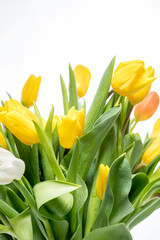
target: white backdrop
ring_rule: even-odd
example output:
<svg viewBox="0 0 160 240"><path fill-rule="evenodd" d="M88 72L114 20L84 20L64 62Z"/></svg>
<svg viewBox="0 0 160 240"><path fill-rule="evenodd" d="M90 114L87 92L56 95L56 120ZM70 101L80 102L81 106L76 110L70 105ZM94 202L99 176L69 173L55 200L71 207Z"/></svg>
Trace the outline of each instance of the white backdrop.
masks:
<svg viewBox="0 0 160 240"><path fill-rule="evenodd" d="M10 93L13 98L20 99L22 86L31 73L42 78L42 83L40 89L39 98L37 102L39 108L44 118L48 115L51 103L55 105L55 113L59 115L63 113L59 76L60 72L68 86L68 63L70 62L73 68L78 64L83 64L89 68L92 76L89 89L85 98L89 106L92 100L98 84L105 69L114 55L116 55L116 66L122 61L138 59L144 60L147 67L151 65L155 68L157 79L151 88L160 94L160 86L159 82L160 74L160 63L159 59L160 53L160 0L26 0L0 0L0 99L7 100L6 91ZM160 210L157 210L153 215L132 230L133 240L159 240ZM151 132L155 121L160 117L160 107L154 116L149 120L139 124L134 131L139 131L143 139L147 131Z"/></svg>

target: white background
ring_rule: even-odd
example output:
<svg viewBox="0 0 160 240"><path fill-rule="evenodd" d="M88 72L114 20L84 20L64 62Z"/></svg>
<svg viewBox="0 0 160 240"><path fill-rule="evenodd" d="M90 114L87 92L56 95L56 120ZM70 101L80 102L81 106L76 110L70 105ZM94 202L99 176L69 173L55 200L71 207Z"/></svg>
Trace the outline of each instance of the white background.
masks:
<svg viewBox="0 0 160 240"><path fill-rule="evenodd" d="M51 103L55 105L55 113L60 115L63 114L62 98L61 97L59 75L61 73L68 87L68 63L70 62L73 68L78 64L83 64L89 68L92 76L89 89L85 98L89 106L91 102L102 75L105 69L114 55L116 55L116 66L123 61L138 59L144 60L147 67L151 65L155 68L157 79L153 84L152 89L160 93L160 46L160 0L54 0L0 0L0 99L7 100L6 90L12 95L12 97L19 100L21 96L21 90L30 73L43 78L37 103L42 115L46 118L49 112ZM153 215L132 230L133 240L159 240L160 210L157 210ZM141 123L135 128L135 132L139 131L143 139L147 131L151 132L155 121L160 117L160 107L154 116L149 120Z"/></svg>

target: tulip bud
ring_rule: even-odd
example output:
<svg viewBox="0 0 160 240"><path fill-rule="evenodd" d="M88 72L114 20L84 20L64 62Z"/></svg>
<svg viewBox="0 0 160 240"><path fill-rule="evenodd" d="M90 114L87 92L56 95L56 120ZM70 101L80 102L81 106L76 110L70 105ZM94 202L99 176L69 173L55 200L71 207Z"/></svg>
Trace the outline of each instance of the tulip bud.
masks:
<svg viewBox="0 0 160 240"><path fill-rule="evenodd" d="M144 153L142 157L142 162L144 165L148 165L154 158L160 154L160 137L158 137L154 139L151 144Z"/></svg>
<svg viewBox="0 0 160 240"><path fill-rule="evenodd" d="M155 122L153 130L151 134L151 138L160 137L160 118Z"/></svg>
<svg viewBox="0 0 160 240"><path fill-rule="evenodd" d="M11 133L17 137L20 141L27 145L31 145L39 142L39 138L37 134L36 130L34 126L33 121L37 122L39 125L39 121L37 117L29 110L17 101L13 99L10 99L10 101L6 101L4 107L0 107L0 122L1 122L9 129Z"/></svg>
<svg viewBox="0 0 160 240"><path fill-rule="evenodd" d="M40 85L41 81L41 77L40 76L38 77L33 76L35 75L31 75L28 79L24 85L22 90L21 101L24 105L28 108L33 105L34 100L36 102L38 95Z"/></svg>
<svg viewBox="0 0 160 240"><path fill-rule="evenodd" d="M137 105L136 106L134 112L135 119L138 123L138 121L143 121L148 119L154 114L158 107L159 103L159 97L157 93L155 92L150 92L147 96L142 102Z"/></svg>
<svg viewBox="0 0 160 240"><path fill-rule="evenodd" d="M113 77L111 83L113 90L123 96L127 96L130 101L131 101L132 105L134 105L140 102L145 98L149 91L151 86L151 83L156 79L154 76L154 70L151 66L146 69L144 67L144 62L139 60L135 60L135 61L124 62L119 64L118 68L116 69Z"/></svg>
<svg viewBox="0 0 160 240"><path fill-rule="evenodd" d="M85 113L84 109L79 110L75 110L75 107L73 107L68 111L67 115L62 116L60 121L58 122L57 126L59 138L60 144L63 147L69 149L73 146L76 141L76 137L81 137L83 133L84 129L84 123Z"/></svg>
<svg viewBox="0 0 160 240"><path fill-rule="evenodd" d="M88 68L82 65L77 65L74 70L75 82L76 80L77 93L79 98L83 97L86 93L88 89L91 76L90 72Z"/></svg>
<svg viewBox="0 0 160 240"><path fill-rule="evenodd" d="M110 168L107 165L106 167L102 164L100 164L98 178L97 177L96 188L96 192L99 198L102 200L105 192L107 181Z"/></svg>
<svg viewBox="0 0 160 240"><path fill-rule="evenodd" d="M10 152L2 148L0 148L0 185L3 185L11 183L14 179L19 180L20 180L24 173L25 169L25 165L23 161L17 158Z"/></svg>
<svg viewBox="0 0 160 240"><path fill-rule="evenodd" d="M1 132L0 133L0 145L5 149L7 149L7 144Z"/></svg>

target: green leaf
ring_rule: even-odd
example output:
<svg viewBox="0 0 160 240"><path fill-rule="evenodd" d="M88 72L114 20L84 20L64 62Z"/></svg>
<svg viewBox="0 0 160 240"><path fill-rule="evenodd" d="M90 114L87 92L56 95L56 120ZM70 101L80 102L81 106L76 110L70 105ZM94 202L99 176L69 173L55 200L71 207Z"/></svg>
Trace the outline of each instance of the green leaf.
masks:
<svg viewBox="0 0 160 240"><path fill-rule="evenodd" d="M75 80L74 73L69 63L69 109L74 106L76 107L74 108L78 110L78 100L77 93L76 84Z"/></svg>
<svg viewBox="0 0 160 240"><path fill-rule="evenodd" d="M38 146L38 144L34 144L32 147L30 155L30 164L32 171L34 185L39 182L40 182L40 178L39 174L40 176L39 161Z"/></svg>
<svg viewBox="0 0 160 240"><path fill-rule="evenodd" d="M38 184L34 186L35 199L36 199L37 206L40 212L47 216L54 219L54 215L57 215L61 217L67 214L70 210L72 206L73 202L73 198L71 194L69 193L80 187L78 185L66 182L50 180L51 181L45 181ZM52 214L53 212L53 216L49 215L45 209L49 209Z"/></svg>
<svg viewBox="0 0 160 240"><path fill-rule="evenodd" d="M131 235L127 229L124 224L119 224L111 226L110 226L97 229L93 231L88 235L84 238L82 239L85 240L117 240L132 240L132 239Z"/></svg>
<svg viewBox="0 0 160 240"><path fill-rule="evenodd" d="M1 233L7 234L11 236L16 238L17 240L21 240L14 232L11 228L0 224L0 233L3 234ZM1 239L3 240L3 238ZM4 239L6 239L5 237Z"/></svg>
<svg viewBox="0 0 160 240"><path fill-rule="evenodd" d="M153 195L157 193L160 193L160 177L158 178L146 185L146 186L140 194L137 200L134 205L135 209L138 206L142 205L150 200Z"/></svg>
<svg viewBox="0 0 160 240"><path fill-rule="evenodd" d="M50 222L52 230L54 233L55 238L58 240L58 239L63 240L65 240L65 238L67 234L69 225L67 221L66 220L56 221L55 220Z"/></svg>
<svg viewBox="0 0 160 240"><path fill-rule="evenodd" d="M153 173L156 167L160 160L160 154L154 158L147 167L146 166L145 172L149 177L152 176Z"/></svg>
<svg viewBox="0 0 160 240"><path fill-rule="evenodd" d="M131 190L129 194L129 198L132 203L134 203L138 197L141 192L144 188L149 182L148 176L146 174L142 173L138 173L134 175L132 181L132 185Z"/></svg>
<svg viewBox="0 0 160 240"><path fill-rule="evenodd" d="M107 68L102 78L98 88L95 96L88 113L86 117L85 128L84 132L86 133L90 130L91 130L95 122L100 116L103 112L108 95L109 90L112 77L115 60L115 57L114 57Z"/></svg>
<svg viewBox="0 0 160 240"><path fill-rule="evenodd" d="M50 140L52 139L52 124L54 111L54 107L52 104L52 106L47 122L45 128L45 132Z"/></svg>
<svg viewBox="0 0 160 240"><path fill-rule="evenodd" d="M67 92L65 84L63 79L61 75L60 74L60 78L62 93L63 99L64 113L66 115L69 109L69 105Z"/></svg>
<svg viewBox="0 0 160 240"><path fill-rule="evenodd" d="M40 154L40 161L42 166L41 173L42 171L43 180L50 180L54 179L54 174L50 164L47 156L42 146L39 146Z"/></svg>
<svg viewBox="0 0 160 240"><path fill-rule="evenodd" d="M60 153L60 147L61 147L59 143L59 137L57 127L57 125L56 125L53 131L52 136L52 145L56 156L57 158L59 153L60 154L59 151ZM59 157L60 160L60 155Z"/></svg>
<svg viewBox="0 0 160 240"><path fill-rule="evenodd" d="M124 139L123 140L123 152L126 152L126 156L129 162L131 169L132 171L136 165L137 167L137 165L139 162L143 153L143 145L140 138L135 134L133 133L131 134L129 134L125 135Z"/></svg>
<svg viewBox="0 0 160 240"><path fill-rule="evenodd" d="M7 200L11 200L9 202L10 204L13 208L14 209L18 212L20 213L20 212L24 211L27 207L27 206L19 197L14 191L8 188L7 189L7 195L9 199Z"/></svg>
<svg viewBox="0 0 160 240"><path fill-rule="evenodd" d="M0 209L7 217L12 218L13 218L18 215L18 212L4 201L0 199Z"/></svg>
<svg viewBox="0 0 160 240"><path fill-rule="evenodd" d="M35 102L33 102L34 106L34 110L35 114L39 120L41 128L42 126L43 128L43 123L41 115L39 110Z"/></svg>
<svg viewBox="0 0 160 240"><path fill-rule="evenodd" d="M11 219L10 222L13 229L15 233L19 238L21 240L33 240L33 231L32 226L31 215L29 209L27 209L24 211L16 217Z"/></svg>
<svg viewBox="0 0 160 240"><path fill-rule="evenodd" d="M77 140L74 146L74 148L70 164L68 169L67 176L67 181L70 182L76 183L77 173L78 168L79 154L79 140L77 137Z"/></svg>
<svg viewBox="0 0 160 240"><path fill-rule="evenodd" d="M87 187L85 183L80 177L81 176L77 176L77 183L82 186L82 187L76 190L75 193L75 201L76 207L75 205L76 212L75 210L76 218L76 226L77 226L76 230L71 239L72 240L81 240L82 238L82 233L83 229L82 220L83 208L88 196L88 191Z"/></svg>
<svg viewBox="0 0 160 240"><path fill-rule="evenodd" d="M131 174L130 167L127 160L124 155L122 155L116 160L115 160L111 166L109 173L105 194L103 198L102 202L97 218L93 227L94 229L108 225L117 223L126 216L133 211L133 208L128 198L128 196L131 186Z"/></svg>
<svg viewBox="0 0 160 240"><path fill-rule="evenodd" d="M96 183L98 175L99 169L99 165L102 164L110 166L114 159L114 152L117 140L117 133L115 124L105 138L101 146L97 157L98 159L97 165L96 169L94 173L94 177L92 180L92 186L90 195L88 203L86 224L85 229L85 235L87 235L90 231L91 227L92 227L97 216L101 201L97 195L96 192Z"/></svg>
<svg viewBox="0 0 160 240"><path fill-rule="evenodd" d="M136 209L127 220L126 222L127 228L128 226L130 230L135 226L138 224L150 215L157 209L160 208L160 199L158 198L156 198L149 201L149 202L142 206Z"/></svg>
<svg viewBox="0 0 160 240"><path fill-rule="evenodd" d="M115 107L103 114L101 116L96 122L93 129L86 134L81 137L80 140L80 146L79 165L78 173L82 178L82 179L86 180L90 167L95 157L95 156L99 149L105 137L111 128L114 124L120 113L120 107ZM65 157L63 163L63 164L68 166L69 163L71 158L72 153L72 149Z"/></svg>
<svg viewBox="0 0 160 240"><path fill-rule="evenodd" d="M53 172L53 174L54 172L58 180L60 180L64 181L65 179L65 178L60 168L56 159L55 154L52 147L52 144L48 137L41 127L35 122L34 123L35 127L39 137L40 141L47 156Z"/></svg>
<svg viewBox="0 0 160 240"><path fill-rule="evenodd" d="M25 165L25 174L26 178L30 181L31 185L34 184L33 175L30 163L30 161L31 147L26 145L19 141L19 139L17 139L14 135L15 144L16 142L16 147L17 147L20 159L22 159L24 161Z"/></svg>

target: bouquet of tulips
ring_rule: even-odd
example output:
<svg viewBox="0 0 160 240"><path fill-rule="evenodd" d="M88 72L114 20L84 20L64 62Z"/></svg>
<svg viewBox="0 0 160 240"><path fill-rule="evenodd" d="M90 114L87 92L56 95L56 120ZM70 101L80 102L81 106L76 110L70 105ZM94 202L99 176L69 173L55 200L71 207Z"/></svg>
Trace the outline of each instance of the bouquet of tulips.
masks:
<svg viewBox="0 0 160 240"><path fill-rule="evenodd" d="M20 240L120 240L132 240L130 230L147 217L160 206L160 170L157 166L160 160L160 119L155 123L151 137L147 133L144 143L138 133L132 133L137 122L146 120L153 115L159 105L159 98L156 92L150 92L151 84L155 80L153 67L145 68L143 61L138 60L120 63L113 75L115 58L113 58L103 75L88 113L86 113L85 105L78 100L86 94L90 82L91 74L87 67L79 65L73 70L69 64L69 91L66 87L61 75L60 77L64 109L64 115L60 117L54 115L54 107L52 107L47 120L42 117L36 104L41 78L31 75L24 85L20 102L14 99L9 95L9 100L1 103L0 112L0 212L0 239L5 240L13 239ZM129 120L134 107L134 119ZM28 109L34 104L34 113Z"/></svg>

